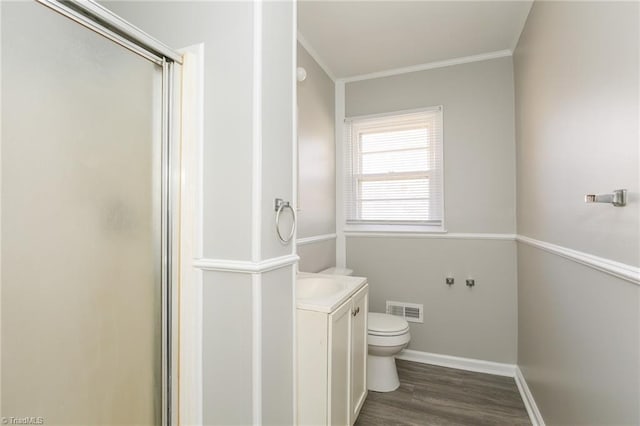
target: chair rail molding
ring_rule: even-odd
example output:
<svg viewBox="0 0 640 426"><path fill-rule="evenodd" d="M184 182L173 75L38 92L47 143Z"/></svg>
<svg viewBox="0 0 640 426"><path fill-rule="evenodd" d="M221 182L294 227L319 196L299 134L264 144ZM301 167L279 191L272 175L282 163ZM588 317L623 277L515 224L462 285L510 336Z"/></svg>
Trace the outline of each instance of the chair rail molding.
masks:
<svg viewBox="0 0 640 426"><path fill-rule="evenodd" d="M542 250L565 258L592 268L640 286L640 268L635 266L626 264L612 260L543 241L538 240L522 235L517 235L517 241Z"/></svg>
<svg viewBox="0 0 640 426"><path fill-rule="evenodd" d="M346 237L364 237L387 238L415 238L438 239L480 240L498 240L515 241L517 237L515 234L478 233L459 233L437 232L373 232L365 231L345 230L344 233Z"/></svg>
<svg viewBox="0 0 640 426"><path fill-rule="evenodd" d="M238 260L218 259L204 258L194 259L193 264L195 268L207 271L213 271L252 274L258 274L282 268L287 266L294 265L299 261L299 256L295 254L290 254L259 261Z"/></svg>
<svg viewBox="0 0 640 426"><path fill-rule="evenodd" d="M640 268L635 266L619 262L547 242L534 239L527 236L516 234L470 233L450 233L444 232L440 233L396 232L377 232L355 231L343 231L345 238L356 238L360 237L373 238L412 238L435 239L478 240L492 240L515 241L528 245L565 258L640 286Z"/></svg>
<svg viewBox="0 0 640 426"><path fill-rule="evenodd" d="M295 243L298 245L304 245L327 241L336 239L338 234L334 233L329 233L331 234L325 234L317 235L309 237L298 238Z"/></svg>

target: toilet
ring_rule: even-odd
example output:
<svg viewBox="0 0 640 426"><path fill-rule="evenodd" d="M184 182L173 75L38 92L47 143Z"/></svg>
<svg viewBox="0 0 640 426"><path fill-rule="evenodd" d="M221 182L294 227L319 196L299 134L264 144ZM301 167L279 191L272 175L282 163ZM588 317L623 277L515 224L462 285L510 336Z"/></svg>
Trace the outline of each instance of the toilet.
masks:
<svg viewBox="0 0 640 426"><path fill-rule="evenodd" d="M384 313L368 312L368 330L367 341L368 345L367 368L367 388L372 391L381 392L388 392L396 390L400 385L395 362L395 356L407 346L410 340L409 323L402 318ZM350 275L354 272L350 269L333 267L323 270L321 274Z"/></svg>
<svg viewBox="0 0 640 426"><path fill-rule="evenodd" d="M380 392L388 392L396 390L399 386L399 381L394 357L407 346L410 340L409 324L402 318L388 314L368 312L368 334L367 381L369 390Z"/></svg>

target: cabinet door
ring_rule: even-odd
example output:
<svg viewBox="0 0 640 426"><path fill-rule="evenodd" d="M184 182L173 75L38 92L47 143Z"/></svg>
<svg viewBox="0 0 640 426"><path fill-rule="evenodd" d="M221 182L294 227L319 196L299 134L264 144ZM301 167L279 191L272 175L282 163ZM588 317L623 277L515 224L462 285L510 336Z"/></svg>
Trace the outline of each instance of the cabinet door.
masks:
<svg viewBox="0 0 640 426"><path fill-rule="evenodd" d="M350 347L351 303L350 299L330 315L329 328L329 340L330 344L329 355L329 405L328 409L329 413L330 425L335 426L347 426L350 419L350 409L349 405L350 397L349 389L350 367Z"/></svg>
<svg viewBox="0 0 640 426"><path fill-rule="evenodd" d="M351 362L351 369L350 424L354 424L367 395L366 373L368 348L367 341L367 323L368 301L368 284L367 284L352 297L353 304L351 318L351 349L352 353Z"/></svg>
<svg viewBox="0 0 640 426"><path fill-rule="evenodd" d="M297 425L329 425L328 412L328 365L329 347L328 340L329 318L328 314L317 312L297 309L297 331L296 335L297 353Z"/></svg>

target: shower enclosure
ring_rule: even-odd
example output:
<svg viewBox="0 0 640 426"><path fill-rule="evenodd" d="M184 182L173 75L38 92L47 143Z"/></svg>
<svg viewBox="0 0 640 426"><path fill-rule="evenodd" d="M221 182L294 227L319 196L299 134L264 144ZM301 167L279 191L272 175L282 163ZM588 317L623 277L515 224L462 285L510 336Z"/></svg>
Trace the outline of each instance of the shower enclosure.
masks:
<svg viewBox="0 0 640 426"><path fill-rule="evenodd" d="M41 0L37 2L2 2L1 7L1 108L0 256L1 322L1 414L5 419L30 417L47 424L127 424L146 425L170 423L176 398L171 392L176 362L170 330L176 314L171 310L176 272L171 267L174 262L176 178L172 101L177 96L173 88L180 56L94 3Z"/></svg>

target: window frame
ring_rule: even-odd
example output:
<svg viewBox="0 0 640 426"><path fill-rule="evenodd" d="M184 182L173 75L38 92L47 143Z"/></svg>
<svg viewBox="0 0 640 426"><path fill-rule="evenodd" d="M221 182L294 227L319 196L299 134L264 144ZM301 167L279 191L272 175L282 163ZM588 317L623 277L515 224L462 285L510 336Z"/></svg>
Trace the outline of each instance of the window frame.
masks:
<svg viewBox="0 0 640 426"><path fill-rule="evenodd" d="M343 189L344 231L349 233L368 232L419 233L445 233L444 166L444 136L443 119L444 113L442 105L430 107L377 114L352 117L345 119L345 130L350 133L345 133L345 150L346 156L343 170L346 185ZM361 173L362 168L361 137L365 132L358 128L358 123L365 120L390 118L396 116L400 119L404 115L414 114L424 112L436 112L436 125L440 130L435 148L429 150L429 164L435 166L428 170L374 174L366 174ZM438 177L436 187L429 189L429 198L433 198L433 193L439 193L440 202L438 207L438 214L441 219L428 219L423 221L401 220L368 220L350 219L349 209L355 209L355 216L360 218L361 200L360 183L367 181L384 181L431 178L435 175ZM397 130L403 125L399 123L397 127L390 131ZM393 152L393 149L380 152ZM416 127L407 125L408 129Z"/></svg>

